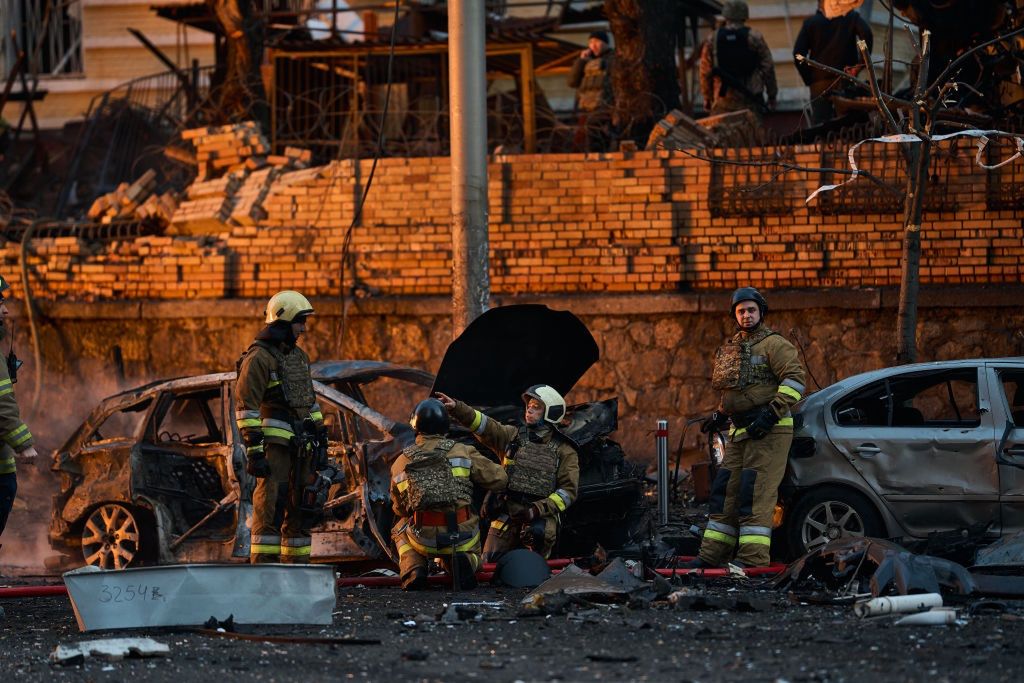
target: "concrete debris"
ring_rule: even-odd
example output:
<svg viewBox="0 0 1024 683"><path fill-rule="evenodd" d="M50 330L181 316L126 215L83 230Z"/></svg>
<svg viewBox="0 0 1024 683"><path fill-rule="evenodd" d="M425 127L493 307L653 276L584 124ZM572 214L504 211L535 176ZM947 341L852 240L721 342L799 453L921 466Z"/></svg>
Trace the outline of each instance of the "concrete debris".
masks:
<svg viewBox="0 0 1024 683"><path fill-rule="evenodd" d="M71 665L80 664L88 657L100 657L113 660L118 660L128 657L160 657L169 655L170 649L168 645L149 638L117 638L83 641L70 645L58 645L50 657L50 661L63 665Z"/></svg>
<svg viewBox="0 0 1024 683"><path fill-rule="evenodd" d="M449 604L441 613L438 617L438 621L445 624L454 624L465 623L471 621L481 621L483 617L479 610L467 605L457 604Z"/></svg>
<svg viewBox="0 0 1024 683"><path fill-rule="evenodd" d="M677 610L708 611L722 610L740 612L762 612L770 610L775 602L772 598L753 595L728 596L712 595L686 590L674 592L668 596L668 601Z"/></svg>

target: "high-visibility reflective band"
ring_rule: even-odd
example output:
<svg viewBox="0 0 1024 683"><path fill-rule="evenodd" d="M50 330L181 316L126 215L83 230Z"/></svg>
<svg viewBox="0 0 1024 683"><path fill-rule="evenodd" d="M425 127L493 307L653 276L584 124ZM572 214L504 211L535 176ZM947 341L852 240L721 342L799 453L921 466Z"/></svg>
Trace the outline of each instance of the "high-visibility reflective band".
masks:
<svg viewBox="0 0 1024 683"><path fill-rule="evenodd" d="M792 379L786 379L779 383L780 385L789 387L797 391L801 395L805 390L805 386L802 384Z"/></svg>
<svg viewBox="0 0 1024 683"><path fill-rule="evenodd" d="M395 483L400 482L406 480L408 476L406 472L400 472L392 478Z"/></svg>
<svg viewBox="0 0 1024 683"><path fill-rule="evenodd" d="M449 459L450 463L453 468L459 467L464 468L471 468L472 463L469 458L455 457Z"/></svg>
<svg viewBox="0 0 1024 683"><path fill-rule="evenodd" d="M730 437L734 437L742 435L746 433L746 428L741 428L731 427L729 433Z"/></svg>
<svg viewBox="0 0 1024 683"><path fill-rule="evenodd" d="M564 511L570 503L570 497L568 493L562 489L558 489L547 497L554 502L559 511Z"/></svg>
<svg viewBox="0 0 1024 683"><path fill-rule="evenodd" d="M281 384L281 380L270 380L267 385L267 389L272 388L277 386Z"/></svg>
<svg viewBox="0 0 1024 683"><path fill-rule="evenodd" d="M0 397L13 393L13 387L8 384L8 385L0 389Z"/></svg>
<svg viewBox="0 0 1024 683"><path fill-rule="evenodd" d="M758 535L742 535L738 538L741 545L746 544L756 544L770 546L771 542L770 537Z"/></svg>
<svg viewBox="0 0 1024 683"><path fill-rule="evenodd" d="M257 418L250 418L240 419L236 421L236 423L239 429L254 428L258 428L262 426L262 422L260 418L256 417Z"/></svg>
<svg viewBox="0 0 1024 683"><path fill-rule="evenodd" d="M710 529L706 529L704 535L705 538L721 542L731 546L736 544L737 540L735 537Z"/></svg>
<svg viewBox="0 0 1024 683"><path fill-rule="evenodd" d="M404 481L397 482L396 487L399 492L405 492L408 488L410 484L407 480L402 480Z"/></svg>
<svg viewBox="0 0 1024 683"><path fill-rule="evenodd" d="M507 521L500 519L496 519L491 522L490 527L495 529L499 531L503 531L508 525Z"/></svg>
<svg viewBox="0 0 1024 683"><path fill-rule="evenodd" d="M321 422L323 421L323 416L322 412L318 411L310 412L310 416L314 421Z"/></svg>
<svg viewBox="0 0 1024 683"><path fill-rule="evenodd" d="M10 431L3 437L4 441L13 447L15 447L33 438L26 424L22 423L20 426Z"/></svg>
<svg viewBox="0 0 1024 683"><path fill-rule="evenodd" d="M791 416L787 417L781 418L777 424L779 426L793 426L794 422L793 418L794 417Z"/></svg>
<svg viewBox="0 0 1024 683"><path fill-rule="evenodd" d="M398 547L398 552L399 556L401 556L408 552L412 550L412 547L407 543L401 543Z"/></svg>
<svg viewBox="0 0 1024 683"><path fill-rule="evenodd" d="M9 456L6 458L0 458L0 475L5 474L10 474L16 472L16 463L13 456Z"/></svg>
<svg viewBox="0 0 1024 683"><path fill-rule="evenodd" d="M776 424L776 426L787 426L791 427L795 424L792 416L788 416L780 419ZM732 437L740 436L747 433L747 427L737 429L734 427L730 429L729 434Z"/></svg>
<svg viewBox="0 0 1024 683"><path fill-rule="evenodd" d="M276 437L286 439L291 439L295 434L290 430L279 429L277 428L264 427L263 430L264 435L268 437Z"/></svg>
<svg viewBox="0 0 1024 683"><path fill-rule="evenodd" d="M11 386L12 384L12 380L10 379L6 379L4 380L0 380L0 388L7 386Z"/></svg>
<svg viewBox="0 0 1024 683"><path fill-rule="evenodd" d="M283 538L281 542L281 556L309 556L311 553L311 537L300 537L298 538Z"/></svg>
<svg viewBox="0 0 1024 683"><path fill-rule="evenodd" d="M488 417L476 410L476 415L480 422L475 421L473 422L479 426L471 427L469 429L477 434L482 434L485 430L488 421Z"/></svg>
<svg viewBox="0 0 1024 683"><path fill-rule="evenodd" d="M281 551L281 545L261 544L252 544L250 554L253 555L280 555Z"/></svg>
<svg viewBox="0 0 1024 683"><path fill-rule="evenodd" d="M770 537L771 533L771 528L764 526L740 526L740 536L753 535L757 535Z"/></svg>
<svg viewBox="0 0 1024 683"><path fill-rule="evenodd" d="M719 522L712 520L707 523L707 528L713 530L721 532L730 536L735 537L739 534L735 527Z"/></svg>
<svg viewBox="0 0 1024 683"><path fill-rule="evenodd" d="M248 455L253 455L259 453L263 453L265 449L263 443L256 445L247 447L246 451Z"/></svg>
<svg viewBox="0 0 1024 683"><path fill-rule="evenodd" d="M267 427L289 430L288 431L293 433L293 428L290 422L273 418L263 418L261 421L261 425L266 428Z"/></svg>
<svg viewBox="0 0 1024 683"><path fill-rule="evenodd" d="M507 467L508 466L515 464L515 460L512 458L507 458L507 457L503 459L503 465Z"/></svg>
<svg viewBox="0 0 1024 683"><path fill-rule="evenodd" d="M480 426L483 416L481 412L474 410L474 417L469 426L469 430L474 431Z"/></svg>
<svg viewBox="0 0 1024 683"><path fill-rule="evenodd" d="M796 400L800 400L802 398L801 394L797 390L792 388L788 386L780 385L778 388L778 393L788 396Z"/></svg>
<svg viewBox="0 0 1024 683"><path fill-rule="evenodd" d="M252 418L259 418L260 414L258 410L253 410L241 409L236 411L236 420L240 420Z"/></svg>
<svg viewBox="0 0 1024 683"><path fill-rule="evenodd" d="M280 545L281 541L281 536L276 534L272 535L251 535L250 540L252 544L265 544Z"/></svg>
<svg viewBox="0 0 1024 683"><path fill-rule="evenodd" d="M452 472L453 476L466 478L470 477L470 469L466 468L458 467L453 467Z"/></svg>
<svg viewBox="0 0 1024 683"><path fill-rule="evenodd" d="M409 534L408 541L413 548L422 554L439 555L448 555L452 554L452 546L443 546L429 545L419 539L414 538ZM479 531L471 539L454 547L456 552L463 552L473 547L479 543Z"/></svg>

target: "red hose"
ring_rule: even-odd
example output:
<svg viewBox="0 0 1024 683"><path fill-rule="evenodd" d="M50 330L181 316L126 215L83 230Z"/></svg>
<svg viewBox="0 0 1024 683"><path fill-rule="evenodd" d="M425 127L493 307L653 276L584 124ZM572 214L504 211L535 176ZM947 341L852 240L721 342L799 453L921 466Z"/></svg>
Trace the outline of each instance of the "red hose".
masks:
<svg viewBox="0 0 1024 683"><path fill-rule="evenodd" d="M6 587L0 587L0 598L20 598L41 597L67 594L67 588L63 585L45 585L41 586L28 586Z"/></svg>

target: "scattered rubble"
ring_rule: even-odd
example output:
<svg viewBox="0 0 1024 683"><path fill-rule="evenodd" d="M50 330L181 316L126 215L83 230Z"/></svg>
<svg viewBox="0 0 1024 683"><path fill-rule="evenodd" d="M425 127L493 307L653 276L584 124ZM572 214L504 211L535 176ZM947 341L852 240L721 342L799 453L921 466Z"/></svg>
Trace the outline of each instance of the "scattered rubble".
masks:
<svg viewBox="0 0 1024 683"><path fill-rule="evenodd" d="M122 183L112 192L101 196L94 201L87 213L88 218L106 225L116 220L153 220L163 224L169 223L178 206L179 196L173 191L168 191L161 194L157 193L156 173L150 168L132 184Z"/></svg>
<svg viewBox="0 0 1024 683"><path fill-rule="evenodd" d="M650 134L645 149L654 150L700 149L727 146L735 146L759 143L758 137L763 128L751 110L743 110L694 119L680 111L674 109L655 125Z"/></svg>

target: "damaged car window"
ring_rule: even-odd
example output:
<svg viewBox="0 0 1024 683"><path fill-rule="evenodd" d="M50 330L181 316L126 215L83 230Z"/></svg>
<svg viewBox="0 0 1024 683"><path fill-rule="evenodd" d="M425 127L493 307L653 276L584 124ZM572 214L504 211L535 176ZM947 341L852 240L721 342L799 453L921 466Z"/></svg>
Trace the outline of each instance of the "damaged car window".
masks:
<svg viewBox="0 0 1024 683"><path fill-rule="evenodd" d="M1013 424L1017 426L1024 425L1024 372L1018 371L1005 371L1000 373L1000 378L1002 385L1008 411Z"/></svg>
<svg viewBox="0 0 1024 683"><path fill-rule="evenodd" d="M111 413L92 433L86 443L95 443L100 441L130 439L135 437L152 400L147 400Z"/></svg>
<svg viewBox="0 0 1024 683"><path fill-rule="evenodd" d="M943 371L908 374L873 383L856 391L836 404L834 415L836 422L841 426L942 427L979 427L977 370L973 368L958 368Z"/></svg>
<svg viewBox="0 0 1024 683"><path fill-rule="evenodd" d="M165 395L154 416L153 425L148 434L149 440L157 443L178 442L193 444L216 443L224 443L220 389L216 388L182 395Z"/></svg>

